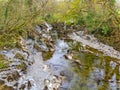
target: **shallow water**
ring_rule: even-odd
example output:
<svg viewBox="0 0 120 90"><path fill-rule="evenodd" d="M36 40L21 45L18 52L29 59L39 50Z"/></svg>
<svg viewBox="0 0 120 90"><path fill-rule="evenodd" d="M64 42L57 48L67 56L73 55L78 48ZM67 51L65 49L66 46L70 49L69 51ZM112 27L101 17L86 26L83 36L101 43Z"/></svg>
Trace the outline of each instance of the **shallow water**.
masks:
<svg viewBox="0 0 120 90"><path fill-rule="evenodd" d="M70 90L119 90L120 88L120 70L119 63L115 62L116 60L117 62L117 58L115 61L115 59L108 56L106 56L99 54L96 55L96 53L91 53L90 51L88 52L83 52L88 50L80 50L78 49L81 47L83 49L83 47L81 43L77 42L78 43L80 44L75 45L74 43L74 48L72 47L74 49L70 50L75 53L73 55L73 60L74 62L72 63L73 69L75 75L74 76L74 81ZM80 63L77 63L74 61L79 60ZM96 50L96 52L100 52L98 51ZM76 46L76 50L75 48Z"/></svg>

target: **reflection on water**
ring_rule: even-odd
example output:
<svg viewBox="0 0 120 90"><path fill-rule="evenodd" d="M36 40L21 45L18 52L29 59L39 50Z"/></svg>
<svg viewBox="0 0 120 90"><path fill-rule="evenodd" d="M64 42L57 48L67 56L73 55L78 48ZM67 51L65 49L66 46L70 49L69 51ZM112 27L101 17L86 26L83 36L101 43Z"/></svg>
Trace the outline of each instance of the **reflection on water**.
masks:
<svg viewBox="0 0 120 90"><path fill-rule="evenodd" d="M95 53L85 52L83 52L87 50L83 50L83 47L82 49L80 43L74 43L74 41L72 46L71 44L71 51L74 55L73 56L74 63L72 63L73 69L75 71L75 75L74 84L72 86L71 90L120 90L120 72L119 63L116 62L116 60L107 56L104 56L100 54L96 54L97 50ZM76 63L76 60L79 60L80 63ZM72 47L73 46L75 47Z"/></svg>

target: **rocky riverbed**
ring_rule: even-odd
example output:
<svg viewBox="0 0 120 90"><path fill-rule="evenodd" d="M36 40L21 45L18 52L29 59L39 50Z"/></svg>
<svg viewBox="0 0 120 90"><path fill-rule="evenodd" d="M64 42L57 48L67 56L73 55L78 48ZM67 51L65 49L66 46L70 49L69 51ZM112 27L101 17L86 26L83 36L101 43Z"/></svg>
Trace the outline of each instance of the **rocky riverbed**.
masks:
<svg viewBox="0 0 120 90"><path fill-rule="evenodd" d="M6 50L0 51L0 57L4 62L4 66L0 66L0 90L81 90L81 87L86 88L83 90L87 90L88 87L91 90L96 90L104 85L105 82L109 83L110 85L108 90L112 88L112 90L117 90L111 86L115 86L115 88L119 88L113 83L111 85L111 81L116 82L116 84L119 80L118 70L120 62L119 63L120 57L120 52L119 52L115 50L111 47L100 42L93 36L89 35L85 35L82 31L77 31L73 32L69 28L68 32L67 30L63 28L63 32L61 32L54 27L47 23L43 24L45 25L36 25L36 28L30 32L28 32L28 37L25 39L21 37L19 37L16 48L10 50ZM106 67L100 67L99 64L100 64ZM84 82L87 78L88 83ZM106 73L106 70L110 71ZM93 81L93 84L89 83ZM107 69L108 66L110 70ZM105 61L108 60L108 63ZM108 73L110 72L110 76ZM116 81L116 77L118 80Z"/></svg>

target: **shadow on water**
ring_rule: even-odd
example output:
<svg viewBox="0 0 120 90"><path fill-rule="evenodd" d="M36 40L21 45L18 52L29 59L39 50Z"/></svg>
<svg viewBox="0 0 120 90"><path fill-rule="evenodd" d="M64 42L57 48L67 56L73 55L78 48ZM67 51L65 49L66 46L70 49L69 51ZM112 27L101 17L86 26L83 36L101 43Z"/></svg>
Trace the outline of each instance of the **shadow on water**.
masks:
<svg viewBox="0 0 120 90"><path fill-rule="evenodd" d="M118 60L114 58L108 57L110 56L105 56L100 52L87 46L83 46L81 43L73 41L72 41L68 43L71 49L70 48L69 54L71 54L73 55L72 60L72 65L71 63L74 73L75 71L75 78L74 78L72 86L70 90L120 90L120 70L119 66L120 64L117 62Z"/></svg>

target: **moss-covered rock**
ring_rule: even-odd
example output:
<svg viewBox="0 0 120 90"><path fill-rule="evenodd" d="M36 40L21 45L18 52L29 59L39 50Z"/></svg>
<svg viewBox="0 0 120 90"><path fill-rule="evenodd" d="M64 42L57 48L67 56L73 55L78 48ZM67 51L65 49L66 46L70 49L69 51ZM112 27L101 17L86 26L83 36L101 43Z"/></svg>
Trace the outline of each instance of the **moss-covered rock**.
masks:
<svg viewBox="0 0 120 90"><path fill-rule="evenodd" d="M9 62L8 61L4 56L5 55L1 55L0 53L0 71L3 69L7 68L9 66Z"/></svg>
<svg viewBox="0 0 120 90"><path fill-rule="evenodd" d="M42 56L44 61L50 59L52 57L53 53L54 52L48 51L50 52L42 52Z"/></svg>
<svg viewBox="0 0 120 90"><path fill-rule="evenodd" d="M22 60L25 60L24 56L20 53L19 52L15 54L17 55L14 56L14 58Z"/></svg>
<svg viewBox="0 0 120 90"><path fill-rule="evenodd" d="M22 63L16 66L16 68L21 70L21 71L25 72L27 68L27 66L23 61Z"/></svg>

